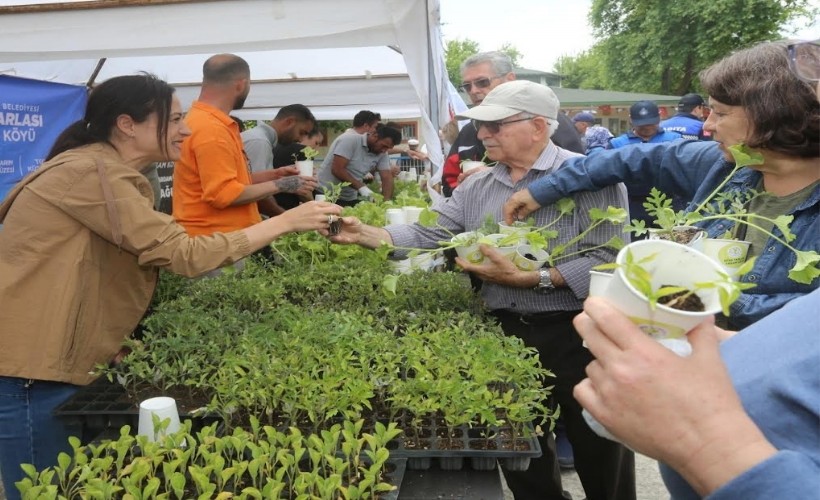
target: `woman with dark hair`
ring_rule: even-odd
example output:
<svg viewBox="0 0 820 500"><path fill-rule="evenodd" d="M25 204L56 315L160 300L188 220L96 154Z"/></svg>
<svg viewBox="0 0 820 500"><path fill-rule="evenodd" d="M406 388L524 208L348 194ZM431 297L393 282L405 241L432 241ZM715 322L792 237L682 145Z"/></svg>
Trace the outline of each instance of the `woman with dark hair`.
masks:
<svg viewBox="0 0 820 500"><path fill-rule="evenodd" d="M725 185L721 192L762 193L749 203L748 211L773 218L779 215L793 216L790 228L795 237L789 244L800 250L820 252L820 105L814 92L814 83L803 80L791 72L789 51L786 43L763 43L731 55L716 63L701 74L701 81L707 93L712 111L703 128L713 134L714 142L677 141L669 143L640 145L599 153L591 158L570 158L555 172L512 196L503 209L507 223L516 218L523 219L531 212L578 191L593 190L619 182L639 184L647 188L656 187L667 194L690 200L689 210L694 209L722 183L735 167L728 147L744 144L763 156L764 164L740 168ZM739 330L764 317L789 302L818 288L820 278L806 285L792 280L787 276L797 259L792 251L760 230L751 227L740 237L751 243L750 256L758 256L753 270L739 279L757 285L744 293L731 307L728 325ZM715 239L734 229L734 222L719 219L699 224ZM768 227L776 234L781 234L778 228Z"/></svg>
<svg viewBox="0 0 820 500"><path fill-rule="evenodd" d="M155 288L159 268L192 277L235 262L286 233L326 228L342 208L329 203L312 202L243 230L191 238L170 216L154 210L152 188L140 171L152 162L178 160L183 139L190 134L173 87L149 74L111 78L91 91L84 118L68 127L60 136L42 166L19 183L0 206L0 305L0 467L9 499L20 498L13 483L22 478L21 463L33 463L38 470L55 463L59 451L68 451L67 438L79 430L52 416L52 410L82 386L94 380L93 367L113 361L124 339L133 331L148 306Z"/></svg>

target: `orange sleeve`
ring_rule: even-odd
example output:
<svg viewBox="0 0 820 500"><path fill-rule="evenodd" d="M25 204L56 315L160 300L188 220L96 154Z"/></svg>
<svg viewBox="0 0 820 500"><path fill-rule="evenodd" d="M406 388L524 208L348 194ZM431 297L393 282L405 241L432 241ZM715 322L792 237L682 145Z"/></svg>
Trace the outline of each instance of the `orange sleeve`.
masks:
<svg viewBox="0 0 820 500"><path fill-rule="evenodd" d="M251 184L246 161L244 154L238 159L235 141L229 137L220 136L203 138L191 146L199 169L200 179L204 202L219 210L227 207L238 198L247 185Z"/></svg>

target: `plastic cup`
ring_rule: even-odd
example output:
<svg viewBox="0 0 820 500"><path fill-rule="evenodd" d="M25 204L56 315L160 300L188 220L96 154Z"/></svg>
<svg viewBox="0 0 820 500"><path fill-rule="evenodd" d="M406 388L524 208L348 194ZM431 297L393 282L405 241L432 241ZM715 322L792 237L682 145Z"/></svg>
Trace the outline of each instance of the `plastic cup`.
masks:
<svg viewBox="0 0 820 500"><path fill-rule="evenodd" d="M155 439L161 439L167 435L177 432L180 428L180 421L176 403L174 399L170 397L156 397L142 401L139 406L138 434L147 437L149 441L155 441ZM163 431L155 432L152 415L156 415L160 421L171 419L169 424Z"/></svg>
<svg viewBox="0 0 820 500"><path fill-rule="evenodd" d="M415 151L418 149L419 145L419 141L416 139L410 139L407 141L409 149Z"/></svg>
<svg viewBox="0 0 820 500"><path fill-rule="evenodd" d="M589 271L590 277L590 282L588 295L589 297L598 296L606 296L606 291L613 277L613 273L591 270Z"/></svg>
<svg viewBox="0 0 820 500"><path fill-rule="evenodd" d="M326 199L325 195L318 194L314 196L314 200L323 202L327 200Z"/></svg>
<svg viewBox="0 0 820 500"><path fill-rule="evenodd" d="M296 162L296 166L299 170L299 176L313 177L314 173L314 164L313 160L303 160Z"/></svg>
<svg viewBox="0 0 820 500"><path fill-rule="evenodd" d="M390 208L386 210L386 220L387 224L405 224L406 222L405 213L403 209L399 208Z"/></svg>

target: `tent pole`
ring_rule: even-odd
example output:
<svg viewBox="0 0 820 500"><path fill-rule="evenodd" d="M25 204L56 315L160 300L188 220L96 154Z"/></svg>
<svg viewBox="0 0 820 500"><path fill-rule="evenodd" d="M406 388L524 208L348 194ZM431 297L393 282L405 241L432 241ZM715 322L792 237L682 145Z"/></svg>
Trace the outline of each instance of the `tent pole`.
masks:
<svg viewBox="0 0 820 500"><path fill-rule="evenodd" d="M429 5L431 0L426 0L425 5L426 30L428 61L428 116L433 125L435 131L441 129L438 93L439 93L438 83L436 79L436 75L432 44L433 43L430 31L430 10Z"/></svg>
<svg viewBox="0 0 820 500"><path fill-rule="evenodd" d="M86 85L87 88L92 88L96 79L96 78L101 70L107 59L108 58L100 58Z"/></svg>

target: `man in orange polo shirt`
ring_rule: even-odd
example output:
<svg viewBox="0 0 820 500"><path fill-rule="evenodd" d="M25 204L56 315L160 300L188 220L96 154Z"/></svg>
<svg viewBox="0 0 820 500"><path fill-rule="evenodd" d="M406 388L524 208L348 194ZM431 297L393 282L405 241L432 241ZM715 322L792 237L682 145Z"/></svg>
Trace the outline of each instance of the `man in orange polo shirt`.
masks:
<svg viewBox="0 0 820 500"><path fill-rule="evenodd" d="M175 165L173 184L173 215L191 236L207 235L217 232L227 232L247 227L261 221L256 202L278 193L309 194L316 186L316 181L308 177L299 177L296 167L277 169L252 175L245 155L238 125L229 115L230 111L242 108L250 90L250 68L245 60L233 54L219 54L208 58L203 67L203 82L198 100L194 102L186 117L186 122L192 133L183 143L181 157Z"/></svg>

